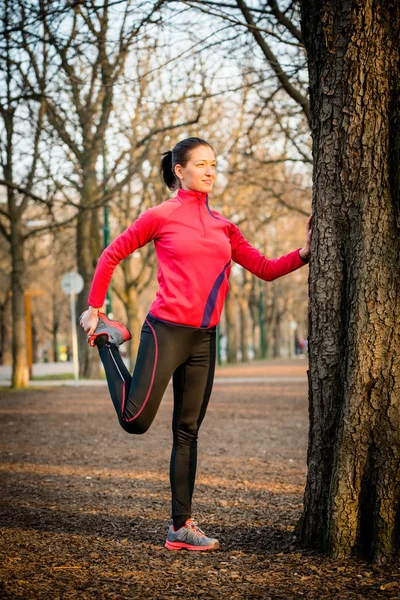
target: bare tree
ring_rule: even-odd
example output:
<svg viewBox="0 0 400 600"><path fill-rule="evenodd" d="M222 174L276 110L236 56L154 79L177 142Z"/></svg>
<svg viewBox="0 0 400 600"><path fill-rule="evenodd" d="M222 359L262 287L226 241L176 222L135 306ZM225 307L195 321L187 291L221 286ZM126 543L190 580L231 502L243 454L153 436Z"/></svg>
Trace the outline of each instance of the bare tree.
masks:
<svg viewBox="0 0 400 600"><path fill-rule="evenodd" d="M248 133L254 133L268 123L274 135L286 140L289 152L279 157L273 155L263 158L271 162L311 162L309 147L309 134L310 112L308 96L308 84L305 49L300 28L300 1L286 3L276 0L268 0L263 3L250 3L244 0L234 0L223 2L216 2L212 0L169 0L168 4L173 9L182 5L190 8L198 13L203 24L207 24L207 36L197 42L201 50L210 46L226 57L226 61L231 65L236 61L242 73L242 89L251 89L251 105L246 108L253 118ZM244 155L253 153L250 136ZM190 29L190 11L186 18L185 27ZM231 92L231 86L225 86L225 93ZM225 32L221 35L220 28Z"/></svg>
<svg viewBox="0 0 400 600"><path fill-rule="evenodd" d="M132 161L131 144L114 156L105 182L99 172L108 127L112 119L117 87L127 76L127 65L132 68L131 56L132 46L142 51L147 44L154 49L154 44L145 35L146 28L153 24L163 1L143 2L139 6L129 1L122 4L123 12L113 12L113 3L107 1L99 8L83 3L75 4L58 13L52 10L52 4L43 0L40 4L41 37L46 41L47 58L53 69L45 77L39 68L42 61L34 46L36 31L30 25L32 18L24 4L20 4L22 28L33 71L25 82L31 92L42 99L50 131L57 136L67 160L68 169L64 169L55 180L56 187L64 195L65 201L77 209L77 267L85 282L84 288L78 299L78 311L84 311L95 265L101 249L98 209L128 183L144 159L152 137L167 128L155 126L152 120L133 143L136 150L141 149L141 155ZM81 373L87 376L97 376L99 362L96 356L88 351L85 336L80 337L80 357ZM195 122L199 116L195 110L190 122ZM104 194L104 183L108 185Z"/></svg>
<svg viewBox="0 0 400 600"><path fill-rule="evenodd" d="M40 159L40 146L42 139L44 120L44 102L33 97L25 87L26 65L26 56L23 52L21 34L18 26L18 18L15 12L16 4L13 0L6 0L2 6L1 23L4 36L0 52L0 63L1 79L3 84L0 99L0 163L2 171L1 184L6 193L4 207L0 208L0 233L8 244L11 256L12 336L12 350L13 360L12 383L13 387L25 387L28 382L27 358L26 353L25 296L26 264L25 249L26 241L37 232L38 228L28 229L26 219L32 198L51 215L53 190L46 189L47 194L41 197L33 192L34 186L37 182ZM47 68L46 53L44 53L42 62L38 69L44 78Z"/></svg>

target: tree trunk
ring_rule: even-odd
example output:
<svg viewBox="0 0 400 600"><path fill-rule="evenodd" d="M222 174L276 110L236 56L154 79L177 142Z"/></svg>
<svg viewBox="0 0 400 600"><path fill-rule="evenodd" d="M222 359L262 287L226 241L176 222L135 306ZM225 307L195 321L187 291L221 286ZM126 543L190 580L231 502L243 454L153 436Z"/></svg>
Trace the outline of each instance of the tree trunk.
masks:
<svg viewBox="0 0 400 600"><path fill-rule="evenodd" d="M36 324L36 322L34 316L32 316L31 331L32 329L32 363L34 364L38 362L38 330Z"/></svg>
<svg viewBox="0 0 400 600"><path fill-rule="evenodd" d="M241 362L248 362L249 359L248 354L248 339L249 305L249 296L251 292L252 280L252 276L250 272L246 270L243 270L242 275L242 286L237 286L233 279L232 281L235 285L234 289L239 308L240 330L240 338Z"/></svg>
<svg viewBox="0 0 400 600"><path fill-rule="evenodd" d="M254 352L254 359L261 359L261 342L260 319L260 304L259 293L258 286L259 288L258 280L253 274L252 279L252 285L249 297L249 309L251 317L252 325L252 341ZM257 330L260 333L257 340Z"/></svg>
<svg viewBox="0 0 400 600"><path fill-rule="evenodd" d="M277 358L281 357L281 344L282 338L281 317L281 313L277 310L273 324L273 331L272 329L273 334L272 355L273 358Z"/></svg>
<svg viewBox="0 0 400 600"><path fill-rule="evenodd" d="M246 298L242 297L239 301L240 331L240 342L241 358L241 362L248 362L249 359L248 354L248 304Z"/></svg>
<svg viewBox="0 0 400 600"><path fill-rule="evenodd" d="M226 326L227 344L227 363L237 363L237 346L236 323L236 304L234 295L231 288L227 295L225 303Z"/></svg>
<svg viewBox="0 0 400 600"><path fill-rule="evenodd" d="M20 230L20 225L16 219L12 224L11 241L12 270L11 275L12 305L12 324L13 328L12 345L13 364L12 375L12 388L23 388L29 386L29 376L27 360L26 331L25 300L25 274L26 268L24 254L24 242Z"/></svg>
<svg viewBox="0 0 400 600"><path fill-rule="evenodd" d="M398 550L400 527L400 193L400 71L400 6L397 0L318 1L302 0L302 26L309 64L314 164L312 241L309 286L309 395L310 421L307 480L303 517L299 527L302 542L320 547L336 558L356 552L374 562L386 561Z"/></svg>
<svg viewBox="0 0 400 600"><path fill-rule="evenodd" d="M79 212L77 220L77 259L78 271L84 280L84 288L78 297L77 306L77 319L82 312L88 308L88 297L92 281L96 263L100 254L100 250L98 240L98 232L94 231L94 226L97 225L97 216L95 211L83 210ZM79 363L80 367L80 375L92 379L98 379L100 375L100 364L98 354L87 342L87 334L78 326ZM85 173L82 191L82 206L90 206L97 192L96 171L88 169L88 173Z"/></svg>
<svg viewBox="0 0 400 600"><path fill-rule="evenodd" d="M125 304L125 308L127 313L128 324L128 328L132 336L132 338L129 343L129 362L131 373L133 371L136 361L140 339L141 323L138 317L138 295L135 287L132 285L128 287L126 292L127 300Z"/></svg>
<svg viewBox="0 0 400 600"><path fill-rule="evenodd" d="M59 302L57 292L53 292L52 298L53 320L52 337L53 359L54 362L58 362L59 358L58 353L58 341L57 337L60 323L60 309L58 303Z"/></svg>
<svg viewBox="0 0 400 600"><path fill-rule="evenodd" d="M270 360L273 356L274 348L274 343L273 339L274 333L274 329L277 307L276 282L272 282L265 287L264 312L265 316L264 321L264 332L266 348L266 358Z"/></svg>
<svg viewBox="0 0 400 600"><path fill-rule="evenodd" d="M11 320L10 308L11 300L11 295L8 291L4 302L0 308L0 340L1 348L0 352L1 358L1 362L0 364L8 366L12 364L12 354L11 349L12 339L11 326L10 328Z"/></svg>

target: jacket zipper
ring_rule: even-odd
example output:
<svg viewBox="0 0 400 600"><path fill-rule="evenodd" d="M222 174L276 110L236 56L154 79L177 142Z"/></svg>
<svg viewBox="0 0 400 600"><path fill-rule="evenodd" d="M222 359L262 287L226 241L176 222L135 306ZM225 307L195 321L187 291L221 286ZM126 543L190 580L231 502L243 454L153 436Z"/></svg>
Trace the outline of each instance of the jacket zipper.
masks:
<svg viewBox="0 0 400 600"><path fill-rule="evenodd" d="M203 229L203 236L201 236L205 238L207 237L206 233L206 229L201 213L201 200L199 196L198 198L198 206L200 222L201 222Z"/></svg>

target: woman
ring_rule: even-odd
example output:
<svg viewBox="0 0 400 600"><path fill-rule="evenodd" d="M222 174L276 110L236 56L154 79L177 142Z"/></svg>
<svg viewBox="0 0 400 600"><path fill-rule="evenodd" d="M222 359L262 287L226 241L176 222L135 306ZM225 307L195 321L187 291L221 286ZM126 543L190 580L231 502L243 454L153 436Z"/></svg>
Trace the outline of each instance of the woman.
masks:
<svg viewBox="0 0 400 600"><path fill-rule="evenodd" d="M228 281L232 259L262 279L269 281L298 269L308 261L310 253L311 215L307 222L305 246L277 259L267 259L245 240L237 226L208 206L208 194L212 189L216 175L216 157L209 143L199 138L188 138L178 143L173 150L163 153L161 171L166 185L172 191L177 190L175 197L147 210L103 251L95 272L88 300L89 308L81 317L81 325L88 334L89 343L97 346L105 371L111 397L121 426L127 433L144 434L152 423L171 376L173 380L174 407L173 414L173 444L170 465L170 480L172 496L172 517L165 545L168 549L211 550L219 547L218 540L206 536L191 517L192 497L196 473L198 432L206 411L213 384L216 349L216 330L229 286ZM128 330L118 322L109 320L100 312L113 271L122 259L154 239L159 266L158 275L159 288L143 325L134 373L130 375L119 354L118 345L131 338Z"/></svg>

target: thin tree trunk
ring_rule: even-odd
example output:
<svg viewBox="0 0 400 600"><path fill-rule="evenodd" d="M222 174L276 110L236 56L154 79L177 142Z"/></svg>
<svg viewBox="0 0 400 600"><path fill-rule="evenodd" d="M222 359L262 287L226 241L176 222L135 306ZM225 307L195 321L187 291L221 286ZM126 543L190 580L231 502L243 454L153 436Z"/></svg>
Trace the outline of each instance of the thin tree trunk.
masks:
<svg viewBox="0 0 400 600"><path fill-rule="evenodd" d="M281 344L282 338L281 317L281 313L278 311L275 316L275 319L273 325L273 337L272 354L273 358L277 358L281 357Z"/></svg>
<svg viewBox="0 0 400 600"><path fill-rule="evenodd" d="M392 0L318 1L302 0L303 35L308 54L310 77L314 170L312 256L310 272L309 343L310 350L309 391L310 421L307 482L300 533L302 542L321 547L334 556L341 557L357 552L376 562L387 560L398 550L400 527L400 242L399 166L400 162L400 5Z"/></svg>
<svg viewBox="0 0 400 600"><path fill-rule="evenodd" d="M11 316L10 312L11 306L11 295L8 290L8 292L6 295L5 300L1 307L0 316L0 323L1 363L3 365L12 365L12 356L11 345L12 341L11 326Z"/></svg>
<svg viewBox="0 0 400 600"><path fill-rule="evenodd" d="M275 293L276 287L275 282L265 287L264 307L264 332L266 347L266 355L267 359L271 359L273 356L273 351L274 345L273 343L274 327L277 306L276 291Z"/></svg>
<svg viewBox="0 0 400 600"><path fill-rule="evenodd" d="M136 361L140 339L141 323L138 317L138 295L134 286L129 286L129 287L126 293L127 299L125 305L128 322L128 328L132 336L132 338L129 343L129 360L130 370L133 371Z"/></svg>
<svg viewBox="0 0 400 600"><path fill-rule="evenodd" d="M12 268L11 279L12 301L12 324L13 328L12 345L13 364L12 377L12 388L23 388L28 386L29 382L29 376L27 360L26 333L25 298L24 294L25 288L25 280L26 268L25 263L23 237L20 231L20 225L17 220L12 223L11 242Z"/></svg>
<svg viewBox="0 0 400 600"><path fill-rule="evenodd" d="M248 332L249 310L249 297L251 290L251 274L248 270L243 270L242 277L242 286L239 287L233 278L231 282L232 289L235 293L239 308L240 336L241 362L248 362L249 359L248 354Z"/></svg>
<svg viewBox="0 0 400 600"><path fill-rule="evenodd" d="M59 317L60 313L58 299L58 295L54 291L52 297L53 321L52 336L53 358L53 362L58 362L59 357L58 356L58 341L57 337L60 323L60 319Z"/></svg>
<svg viewBox="0 0 400 600"><path fill-rule="evenodd" d="M227 363L237 363L237 346L236 323L236 304L234 295L231 288L227 295L225 303L226 328L227 342Z"/></svg>
<svg viewBox="0 0 400 600"><path fill-rule="evenodd" d="M38 333L35 319L32 315L32 322L31 326L32 332L32 363L34 364L38 362Z"/></svg>
<svg viewBox="0 0 400 600"><path fill-rule="evenodd" d="M84 210L79 212L77 220L77 261L78 271L84 280L84 288L78 297L77 306L77 319L82 312L88 308L88 297L92 281L96 263L100 254L98 235L96 231L97 223L97 216L95 211ZM86 333L80 328L78 328L79 360L81 377L82 376L92 379L98 379L100 375L100 364L97 353L88 345ZM89 206L93 203L93 199L97 192L97 187L96 174L94 169L89 169L85 174L82 192L82 206Z"/></svg>
<svg viewBox="0 0 400 600"><path fill-rule="evenodd" d="M254 352L254 357L257 359L261 358L261 344L260 321L260 307L258 293L258 280L253 274L252 279L252 284L251 291L249 297L249 310L251 315L252 325L252 341ZM260 333L257 340L257 330Z"/></svg>

